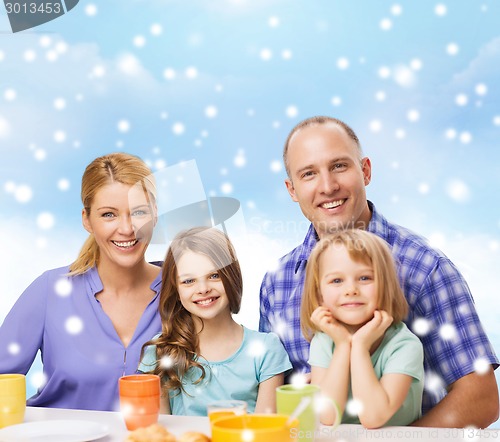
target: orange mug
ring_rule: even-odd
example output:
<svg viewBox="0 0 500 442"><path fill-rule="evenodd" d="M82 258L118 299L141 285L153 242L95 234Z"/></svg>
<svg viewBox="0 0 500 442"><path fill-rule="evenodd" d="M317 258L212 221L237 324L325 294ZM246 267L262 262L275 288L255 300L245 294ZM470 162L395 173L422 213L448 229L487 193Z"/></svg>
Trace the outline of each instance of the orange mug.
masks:
<svg viewBox="0 0 500 442"><path fill-rule="evenodd" d="M131 431L141 427L146 427L155 423L158 421L160 406L160 377L156 375L144 374L130 375L124 376L119 379L119 386L120 408L123 417L128 430Z"/></svg>

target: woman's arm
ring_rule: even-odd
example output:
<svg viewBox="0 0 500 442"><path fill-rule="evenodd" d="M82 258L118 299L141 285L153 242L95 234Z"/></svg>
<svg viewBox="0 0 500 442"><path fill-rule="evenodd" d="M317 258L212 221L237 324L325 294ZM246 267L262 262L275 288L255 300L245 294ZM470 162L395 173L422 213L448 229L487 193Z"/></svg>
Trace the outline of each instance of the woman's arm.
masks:
<svg viewBox="0 0 500 442"><path fill-rule="evenodd" d="M269 378L259 384L258 392L255 410L255 413L276 413L276 388L284 384L284 374L282 373Z"/></svg>

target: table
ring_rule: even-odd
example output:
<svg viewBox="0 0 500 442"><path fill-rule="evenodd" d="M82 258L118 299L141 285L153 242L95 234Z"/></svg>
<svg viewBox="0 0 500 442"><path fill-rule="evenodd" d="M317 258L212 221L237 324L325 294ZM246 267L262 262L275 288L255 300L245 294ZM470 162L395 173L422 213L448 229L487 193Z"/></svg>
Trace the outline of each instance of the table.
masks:
<svg viewBox="0 0 500 442"><path fill-rule="evenodd" d="M317 441L346 442L369 441L397 441L408 440L422 442L457 442L500 441L500 429L487 429L483 430L467 429L400 427L388 427L375 430L368 430L359 425L341 425L337 428L321 427L317 430ZM98 422L107 425L110 430L109 435L98 440L98 442L123 442L128 433L120 413L113 412L27 407L25 422L49 420L82 420ZM159 422L179 438L185 431L197 431L210 435L210 425L207 417L178 416L160 415Z"/></svg>

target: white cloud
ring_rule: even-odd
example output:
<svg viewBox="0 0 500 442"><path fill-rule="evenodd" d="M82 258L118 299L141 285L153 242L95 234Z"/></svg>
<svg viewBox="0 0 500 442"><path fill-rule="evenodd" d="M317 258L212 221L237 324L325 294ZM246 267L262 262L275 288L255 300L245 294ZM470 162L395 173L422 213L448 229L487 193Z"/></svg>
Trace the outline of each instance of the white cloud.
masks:
<svg viewBox="0 0 500 442"><path fill-rule="evenodd" d="M500 37L496 37L480 48L477 57L471 61L465 70L456 74L453 79L453 85L457 87L470 85L471 83L475 85L478 80L487 84L494 84L500 73ZM485 81L490 78L494 81Z"/></svg>

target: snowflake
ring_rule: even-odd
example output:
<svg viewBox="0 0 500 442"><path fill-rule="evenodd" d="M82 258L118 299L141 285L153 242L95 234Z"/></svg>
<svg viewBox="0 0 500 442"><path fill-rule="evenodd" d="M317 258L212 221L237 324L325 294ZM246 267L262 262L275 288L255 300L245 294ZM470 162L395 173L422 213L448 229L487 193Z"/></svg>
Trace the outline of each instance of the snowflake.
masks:
<svg viewBox="0 0 500 442"><path fill-rule="evenodd" d="M299 112L297 107L295 105L291 105L286 108L285 112L288 118L293 118L297 117Z"/></svg>
<svg viewBox="0 0 500 442"><path fill-rule="evenodd" d="M241 436L241 440L244 442L251 442L255 439L255 435L254 431L249 429L246 429L242 431Z"/></svg>
<svg viewBox="0 0 500 442"><path fill-rule="evenodd" d="M33 50L26 50L23 55L25 61L28 62L33 62L36 58L36 52Z"/></svg>
<svg viewBox="0 0 500 442"><path fill-rule="evenodd" d="M238 152L237 156L233 159L235 160L233 161L235 166L240 168L245 166L246 164L246 159L244 150L240 149Z"/></svg>
<svg viewBox="0 0 500 442"><path fill-rule="evenodd" d="M447 13L447 9L446 5L442 4L438 4L435 6L435 10L434 10L436 15L441 17L446 15Z"/></svg>
<svg viewBox="0 0 500 442"><path fill-rule="evenodd" d="M275 173L280 173L283 167L281 161L275 160L270 163L270 170Z"/></svg>
<svg viewBox="0 0 500 442"><path fill-rule="evenodd" d="M413 332L419 336L425 336L430 330L431 326L431 322L428 320L424 318L418 318L414 320L412 324L412 328Z"/></svg>
<svg viewBox="0 0 500 442"><path fill-rule="evenodd" d="M437 395L439 395L441 391L444 387L444 382L442 378L436 374L432 372L429 371L425 373L424 382L424 386L425 390L426 390Z"/></svg>
<svg viewBox="0 0 500 442"><path fill-rule="evenodd" d="M249 356L254 357L254 358L261 357L265 354L267 349L266 348L262 341L254 340L249 343L249 347L247 352Z"/></svg>
<svg viewBox="0 0 500 442"><path fill-rule="evenodd" d="M180 123L181 122L177 122L172 126L172 130L175 135L181 135L185 132L185 128L184 124Z"/></svg>
<svg viewBox="0 0 500 442"><path fill-rule="evenodd" d="M419 120L420 118L420 114L418 110L412 109L408 111L407 116L408 120L411 122L415 122Z"/></svg>
<svg viewBox="0 0 500 442"><path fill-rule="evenodd" d="M163 71L163 75L165 79L169 80L173 80L176 76L176 71L172 68L167 68Z"/></svg>
<svg viewBox="0 0 500 442"><path fill-rule="evenodd" d="M4 97L6 101L14 101L16 98L17 94L15 90L11 88L7 89L6 89L4 93Z"/></svg>
<svg viewBox="0 0 500 442"><path fill-rule="evenodd" d="M402 14L402 6L398 4L394 4L391 8L391 14L395 16L398 16Z"/></svg>
<svg viewBox="0 0 500 442"><path fill-rule="evenodd" d="M126 120L122 119L124 120L120 120L117 124L117 127L120 132L125 133L129 131L130 129L130 122Z"/></svg>
<svg viewBox="0 0 500 442"><path fill-rule="evenodd" d="M198 70L194 67L188 67L185 72L186 77L189 79L193 79L197 78L198 74Z"/></svg>
<svg viewBox="0 0 500 442"><path fill-rule="evenodd" d="M347 69L349 66L349 61L346 57L342 57L337 60L337 65L338 69L343 70Z"/></svg>
<svg viewBox="0 0 500 442"><path fill-rule="evenodd" d="M446 191L449 197L457 202L461 203L466 202L470 199L470 191L468 186L462 181L457 179L453 179L447 184Z"/></svg>
<svg viewBox="0 0 500 442"><path fill-rule="evenodd" d="M352 399L348 401L346 405L345 410L349 415L354 416L358 415L362 412L364 408L363 404L360 400L354 399Z"/></svg>
<svg viewBox="0 0 500 442"><path fill-rule="evenodd" d="M416 75L414 71L408 67L404 65L398 65L394 70L393 75L394 81L398 84L403 87L412 87L416 82Z"/></svg>
<svg viewBox="0 0 500 442"><path fill-rule="evenodd" d="M69 190L70 186L70 184L69 180L65 178L61 178L58 182L57 185L58 189L62 191L66 191Z"/></svg>
<svg viewBox="0 0 500 442"><path fill-rule="evenodd" d="M63 143L66 139L66 133L62 130L58 130L56 131L55 131L53 136L55 141L58 143Z"/></svg>
<svg viewBox="0 0 500 442"><path fill-rule="evenodd" d="M260 52L259 57L264 61L269 61L272 57L273 55L271 50L267 48L263 48Z"/></svg>
<svg viewBox="0 0 500 442"><path fill-rule="evenodd" d="M369 125L371 131L375 133L380 132L382 128L382 123L378 120L372 120Z"/></svg>
<svg viewBox="0 0 500 442"><path fill-rule="evenodd" d="M33 195L32 188L27 185L21 185L16 187L14 191L14 196L17 201L21 203L26 203L31 200L31 199Z"/></svg>
<svg viewBox="0 0 500 442"><path fill-rule="evenodd" d="M459 50L459 46L456 43L452 42L453 43L449 43L446 47L446 51L448 54L449 55L453 56L458 54Z"/></svg>
<svg viewBox="0 0 500 442"><path fill-rule="evenodd" d="M280 23L279 17L273 16L268 19L268 25L272 28L278 27Z"/></svg>
<svg viewBox="0 0 500 442"><path fill-rule="evenodd" d="M35 372L30 376L30 380L31 384L35 389L39 389L43 387L46 383L47 379L46 375L42 372Z"/></svg>
<svg viewBox="0 0 500 442"><path fill-rule="evenodd" d="M418 185L418 189L419 193L420 193L424 195L429 193L430 189L430 187L428 183L421 183Z"/></svg>
<svg viewBox="0 0 500 442"><path fill-rule="evenodd" d="M231 183L227 182L221 185L221 190L223 194L231 194L233 191L233 186Z"/></svg>
<svg viewBox="0 0 500 442"><path fill-rule="evenodd" d="M94 4L87 4L85 8L85 14L86 12L87 16L92 17L96 15L97 15L98 10L96 5Z"/></svg>
<svg viewBox="0 0 500 442"><path fill-rule="evenodd" d="M84 327L82 319L77 316L70 316L65 322L65 328L68 333L74 335L80 334Z"/></svg>
<svg viewBox="0 0 500 442"><path fill-rule="evenodd" d="M205 116L208 118L214 118L217 116L218 112L218 110L216 106L210 105L205 108Z"/></svg>
<svg viewBox="0 0 500 442"><path fill-rule="evenodd" d="M475 90L476 94L482 96L486 95L488 89L486 85L482 83L480 83L476 85Z"/></svg>
<svg viewBox="0 0 500 442"><path fill-rule="evenodd" d="M484 375L487 374L491 366L489 361L485 358L481 357L474 362L474 369L476 373L480 375Z"/></svg>
<svg viewBox="0 0 500 442"><path fill-rule="evenodd" d="M9 344L7 349L9 353L9 354L14 355L20 354L21 348L19 344L14 342Z"/></svg>
<svg viewBox="0 0 500 442"><path fill-rule="evenodd" d="M61 97L54 99L53 105L56 110L61 110L65 109L66 105L66 100L63 98L59 98Z"/></svg>
<svg viewBox="0 0 500 442"><path fill-rule="evenodd" d="M145 37L141 35L138 35L133 38L133 45L138 48L141 48L145 46L146 42L146 41Z"/></svg>
<svg viewBox="0 0 500 442"><path fill-rule="evenodd" d="M462 94L458 94L455 98L455 103L459 106L465 106L468 102L468 98L466 94L460 93Z"/></svg>
<svg viewBox="0 0 500 442"><path fill-rule="evenodd" d="M294 386L298 388L304 387L304 386L308 385L308 378L306 374L304 373L296 373L292 375L290 379L290 383Z"/></svg>
<svg viewBox="0 0 500 442"><path fill-rule="evenodd" d="M440 327L440 328L439 332L440 336L443 340L453 340L456 336L456 331L455 327L451 324L445 324Z"/></svg>
<svg viewBox="0 0 500 442"><path fill-rule="evenodd" d="M342 103L342 99L340 97L336 96L335 96L331 98L331 104L334 106L340 106Z"/></svg>
<svg viewBox="0 0 500 442"><path fill-rule="evenodd" d="M163 30L161 25L156 23L150 26L150 33L155 36L158 36L162 34Z"/></svg>
<svg viewBox="0 0 500 442"><path fill-rule="evenodd" d="M0 138L4 138L8 136L10 132L10 125L8 121L0 115Z"/></svg>
<svg viewBox="0 0 500 442"><path fill-rule="evenodd" d="M391 29L393 25L392 20L388 19L389 18L385 18L381 20L379 25L382 30L387 31Z"/></svg>
<svg viewBox="0 0 500 442"><path fill-rule="evenodd" d="M71 294L72 290L72 285L71 281L66 278L60 278L55 284L54 289L57 295L62 296L60 297L65 297Z"/></svg>

